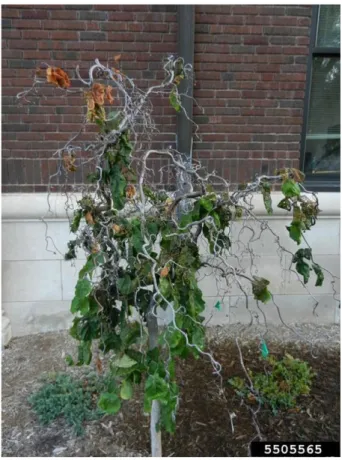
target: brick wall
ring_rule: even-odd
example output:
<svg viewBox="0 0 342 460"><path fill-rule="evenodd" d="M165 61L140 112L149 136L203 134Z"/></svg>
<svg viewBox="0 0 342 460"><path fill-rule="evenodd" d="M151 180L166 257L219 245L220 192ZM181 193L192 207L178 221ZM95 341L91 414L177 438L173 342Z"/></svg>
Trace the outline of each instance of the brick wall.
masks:
<svg viewBox="0 0 342 460"><path fill-rule="evenodd" d="M44 192L50 176L57 171L57 161L51 158L56 149L63 147L73 132L79 131L85 111L85 102L82 96L56 97L62 92L51 87L39 91L47 97L33 99L34 105L18 107L15 96L19 92L31 86L35 70L43 61L65 69L71 77L75 76L75 66L80 63L80 69L88 69L96 58L105 63L114 64L115 55L121 54L120 67L142 87L151 86L164 77L161 62L164 56L176 52L176 6L120 5L48 5L20 6L14 5L2 7L3 33L2 75L3 79L3 153L2 167L3 192ZM171 144L175 146L176 115L167 98L155 100L153 114L160 132L153 147L163 147ZM73 175L75 183L81 183L87 172L83 166ZM97 128L93 124L80 138L85 141L95 138L91 131ZM54 178L54 190L59 190L57 182ZM76 80L72 80L72 88L77 85Z"/></svg>
<svg viewBox="0 0 342 460"><path fill-rule="evenodd" d="M194 141L194 155L211 170L215 170L234 183L248 180L256 173L272 173L277 167L288 166L298 167L300 133L302 128L304 95L311 15L311 6L272 6L240 5L202 6L196 5L195 54L195 85L194 96L205 110L205 114L197 107L193 108L195 120L200 126L201 139ZM73 75L76 64L80 63L81 70L87 68L96 56L103 62L112 62L115 55L121 53L121 68L143 86L150 85L161 76L161 60L166 55L177 51L177 26L176 6L120 5L45 5L14 5L2 7L3 27L3 192L45 192L49 176L56 171L56 161L50 158L80 125L84 111L84 102L81 97L56 98L56 89L44 88L45 98L35 105L18 107L14 95L30 85L35 68L43 61L63 68ZM155 105L154 112L160 133L154 146L161 147L175 143L176 117L165 98ZM74 177L75 183L81 183L86 172L80 168ZM86 141L92 138L91 127L81 138Z"/></svg>
<svg viewBox="0 0 342 460"><path fill-rule="evenodd" d="M307 56L309 51L309 38L311 18L311 6L283 6L229 5L213 6L196 6L195 57L196 84L194 95L198 102L206 111L204 116L199 108L195 108L195 120L199 124L202 135L201 141L195 143L196 157L233 182L241 182L250 180L254 173L273 173L276 168L286 166L299 167L300 135L302 128Z"/></svg>

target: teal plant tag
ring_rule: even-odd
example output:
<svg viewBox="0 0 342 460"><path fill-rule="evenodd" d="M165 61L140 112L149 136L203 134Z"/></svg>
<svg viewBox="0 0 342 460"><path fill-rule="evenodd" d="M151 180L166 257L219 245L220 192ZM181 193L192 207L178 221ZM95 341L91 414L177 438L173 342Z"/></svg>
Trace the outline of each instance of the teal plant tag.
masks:
<svg viewBox="0 0 342 460"><path fill-rule="evenodd" d="M263 358L267 358L268 354L269 356L269 351L265 341L263 340L261 343L261 353Z"/></svg>
<svg viewBox="0 0 342 460"><path fill-rule="evenodd" d="M214 307L218 310L221 311L222 309L220 301L217 301L217 302Z"/></svg>

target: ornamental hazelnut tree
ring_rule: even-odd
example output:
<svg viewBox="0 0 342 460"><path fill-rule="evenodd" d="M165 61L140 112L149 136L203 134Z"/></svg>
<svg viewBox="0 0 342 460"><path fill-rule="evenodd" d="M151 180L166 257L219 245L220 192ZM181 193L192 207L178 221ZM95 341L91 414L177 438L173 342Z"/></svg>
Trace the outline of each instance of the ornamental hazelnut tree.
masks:
<svg viewBox="0 0 342 460"><path fill-rule="evenodd" d="M190 119L181 103L188 94L180 91L180 82L192 80L192 68L181 58L169 57L163 62L164 78L160 83L143 90L136 85L134 80L120 70L117 55L114 68L101 64L97 59L85 78L76 67L75 90L67 72L46 64L37 70L32 88L17 95L21 101L29 102L30 96L39 97L39 87L54 84L61 95L81 92L84 98L85 119L79 133L72 136L65 146L53 153L58 165L55 175L67 185L69 179L82 164L91 168L70 223L71 238L65 260L75 259L79 250L85 251L88 259L79 273L71 308L74 318L70 333L79 342L77 360L68 357L69 364L90 364L92 360L93 341L97 341L100 352L109 355L113 384L111 390L100 396L99 405L106 413L115 414L120 410L122 402L131 398L136 385L144 385L143 411L150 415L151 447L153 456L162 456L161 431L174 432L180 395L175 371L178 359L185 359L190 355L206 358L216 374L220 374L221 366L206 349L204 319L205 302L198 281L198 272L203 267L208 267L229 286L238 285L248 308L248 292L252 293L258 304L273 302L272 287L267 279L231 265L227 260L232 255L231 226L237 221L254 222L276 237L272 229L254 214L251 200L255 194L262 193L267 213L272 214L271 190L276 183L280 185L284 197L275 205L292 213L287 226L288 236L298 244L305 240L305 234L315 224L319 210L317 196L303 187L304 174L295 169L282 169L270 176L262 175L234 189L226 179L206 170L197 162L188 163L186 154L171 148L161 149L150 148L153 136L158 130L153 118L153 100L166 96L176 112L182 111ZM310 276L316 276L316 286L323 285L324 271L314 260L310 246L293 254L282 246L276 238L279 248L292 256L291 270L296 271L305 286ZM85 145L77 140L88 124L98 125L93 140ZM161 319L161 310L168 310L168 321ZM167 177L172 187L163 187L163 177ZM153 180L156 173L162 178L158 181Z"/></svg>

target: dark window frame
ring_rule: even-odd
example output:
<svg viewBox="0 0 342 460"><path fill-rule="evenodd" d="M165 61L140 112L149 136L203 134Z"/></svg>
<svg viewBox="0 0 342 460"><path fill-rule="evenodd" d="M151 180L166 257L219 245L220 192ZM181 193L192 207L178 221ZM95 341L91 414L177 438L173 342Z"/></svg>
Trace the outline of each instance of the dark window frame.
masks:
<svg viewBox="0 0 342 460"><path fill-rule="evenodd" d="M310 42L307 69L307 74L304 104L304 120L301 138L300 161L300 169L304 172L305 152L306 138L309 114L311 90L312 74L313 58L321 56L335 56L340 57L340 48L332 47L317 47L316 42L319 14L319 5L312 6L312 18ZM331 192L340 192L340 174L327 174L317 175L306 173L305 186L309 189L314 191Z"/></svg>

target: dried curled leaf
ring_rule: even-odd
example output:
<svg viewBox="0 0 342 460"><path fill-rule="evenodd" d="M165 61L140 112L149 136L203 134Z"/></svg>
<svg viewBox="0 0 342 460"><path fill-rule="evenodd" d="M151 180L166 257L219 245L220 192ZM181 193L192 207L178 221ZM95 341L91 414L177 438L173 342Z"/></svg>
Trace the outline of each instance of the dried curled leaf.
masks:
<svg viewBox="0 0 342 460"><path fill-rule="evenodd" d="M304 182L305 178L305 174L303 173L299 170L295 168L291 168L291 172L295 181L298 182Z"/></svg>
<svg viewBox="0 0 342 460"><path fill-rule="evenodd" d="M71 83L69 77L65 71L57 67L48 67L46 70L46 77L48 82L53 84L61 88L66 88L70 87Z"/></svg>
<svg viewBox="0 0 342 460"><path fill-rule="evenodd" d="M121 226L117 224L113 224L112 227L113 231L116 233L120 233L122 232L122 228Z"/></svg>
<svg viewBox="0 0 342 460"><path fill-rule="evenodd" d="M90 211L88 211L85 215L85 219L87 223L87 224L92 225L96 224L95 223L92 215Z"/></svg>
<svg viewBox="0 0 342 460"><path fill-rule="evenodd" d="M85 92L85 97L87 101L87 109L88 107L87 117L88 121L93 122L97 120L103 121L107 117L103 106L106 98L111 105L114 101L112 94L113 87L109 86L105 87L105 86L99 83L95 83L90 91Z"/></svg>
<svg viewBox="0 0 342 460"><path fill-rule="evenodd" d="M114 100L113 95L112 97L112 93L113 87L111 86L107 86L105 92L106 97L107 99L110 104L113 104Z"/></svg>
<svg viewBox="0 0 342 460"><path fill-rule="evenodd" d="M97 356L96 362L96 366L98 374L101 374L103 370L103 367L101 359L98 357Z"/></svg>
<svg viewBox="0 0 342 460"><path fill-rule="evenodd" d="M71 172L75 172L77 168L76 168L75 164L76 158L70 155L66 154L63 157L63 161L64 167L67 171Z"/></svg>
<svg viewBox="0 0 342 460"><path fill-rule="evenodd" d="M118 54L120 55L116 55L114 58L114 61L117 62L121 59L121 54Z"/></svg>
<svg viewBox="0 0 342 460"><path fill-rule="evenodd" d="M91 249L92 254L96 254L100 252L100 245L98 243L94 243L93 247L92 245L92 251Z"/></svg>
<svg viewBox="0 0 342 460"><path fill-rule="evenodd" d="M174 202L172 198L167 198L165 202L165 209L166 213L168 213L172 212L173 208L173 202Z"/></svg>
<svg viewBox="0 0 342 460"><path fill-rule="evenodd" d="M166 266L161 270L160 275L162 278L166 277L169 273L169 268Z"/></svg>
<svg viewBox="0 0 342 460"><path fill-rule="evenodd" d="M102 84L96 83L94 83L94 84L91 91L93 99L95 103L101 106L104 105L105 99L105 88Z"/></svg>
<svg viewBox="0 0 342 460"><path fill-rule="evenodd" d="M126 188L126 197L129 199L133 199L136 194L136 190L134 186L132 185L128 185Z"/></svg>

